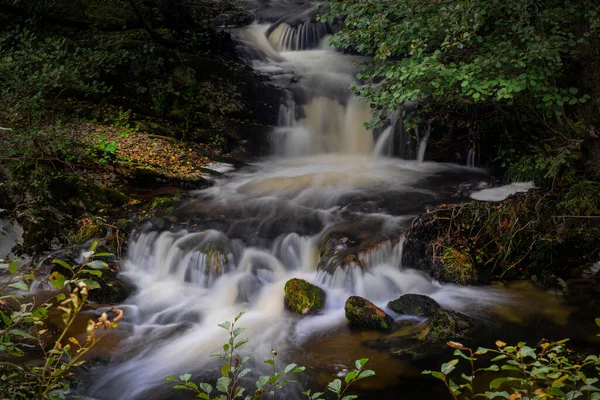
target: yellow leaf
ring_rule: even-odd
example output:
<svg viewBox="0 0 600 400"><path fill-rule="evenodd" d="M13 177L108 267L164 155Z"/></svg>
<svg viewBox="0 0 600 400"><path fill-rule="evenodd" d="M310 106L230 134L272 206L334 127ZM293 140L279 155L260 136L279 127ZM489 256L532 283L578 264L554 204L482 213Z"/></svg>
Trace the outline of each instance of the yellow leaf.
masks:
<svg viewBox="0 0 600 400"><path fill-rule="evenodd" d="M502 348L506 346L506 343L499 340L495 342L495 343L498 348Z"/></svg>

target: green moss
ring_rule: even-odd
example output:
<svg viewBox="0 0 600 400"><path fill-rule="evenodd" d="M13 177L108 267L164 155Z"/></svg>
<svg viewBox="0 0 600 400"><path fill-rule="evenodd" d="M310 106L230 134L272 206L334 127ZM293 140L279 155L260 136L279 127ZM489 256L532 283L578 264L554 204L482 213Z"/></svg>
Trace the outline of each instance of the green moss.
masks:
<svg viewBox="0 0 600 400"><path fill-rule="evenodd" d="M457 312L446 310L440 310L431 317L427 334L424 339L429 342L442 343L452 340L458 340L468 338L470 337L475 324L471 318L463 314Z"/></svg>
<svg viewBox="0 0 600 400"><path fill-rule="evenodd" d="M152 209L164 211L172 211L175 201L173 198L169 197L158 197L153 199L151 206Z"/></svg>
<svg viewBox="0 0 600 400"><path fill-rule="evenodd" d="M318 287L304 280L295 278L286 282L285 289L285 306L291 311L301 314L315 313L320 311L325 306L326 293Z"/></svg>
<svg viewBox="0 0 600 400"><path fill-rule="evenodd" d="M96 222L94 218L85 217L78 222L79 227L77 231L67 236L69 243L73 245L80 245L92 239L98 238L104 235L105 231L104 227Z"/></svg>
<svg viewBox="0 0 600 400"><path fill-rule="evenodd" d="M446 247L439 258L444 268L444 273L449 281L465 284L474 284L477 280L477 273L474 267L470 254L465 250L458 250L452 247Z"/></svg>
<svg viewBox="0 0 600 400"><path fill-rule="evenodd" d="M345 315L348 320L351 327L374 329L386 331L392 328L393 323L393 319L382 310L366 299L358 296L352 296L346 301L345 308Z"/></svg>

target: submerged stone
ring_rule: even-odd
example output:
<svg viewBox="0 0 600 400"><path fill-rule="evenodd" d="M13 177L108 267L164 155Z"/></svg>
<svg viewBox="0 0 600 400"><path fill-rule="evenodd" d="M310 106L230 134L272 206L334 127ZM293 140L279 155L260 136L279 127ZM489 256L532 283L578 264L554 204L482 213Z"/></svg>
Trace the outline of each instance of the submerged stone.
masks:
<svg viewBox="0 0 600 400"><path fill-rule="evenodd" d="M390 330L393 324L393 318L387 314L381 309L368 300L358 296L352 296L346 301L345 308L345 315L348 320L351 327L366 328L380 330Z"/></svg>
<svg viewBox="0 0 600 400"><path fill-rule="evenodd" d="M435 343L444 343L450 340L460 340L470 338L475 328L475 321L471 318L461 313L449 310L439 309L431 318L424 339L426 342Z"/></svg>
<svg viewBox="0 0 600 400"><path fill-rule="evenodd" d="M441 306L434 300L428 296L417 294L406 294L395 300L388 303L388 307L399 314L431 316L441 310Z"/></svg>
<svg viewBox="0 0 600 400"><path fill-rule="evenodd" d="M315 313L320 311L325 306L326 293L320 288L304 280L295 278L286 282L285 289L285 299L284 299L286 308L293 312L301 314Z"/></svg>

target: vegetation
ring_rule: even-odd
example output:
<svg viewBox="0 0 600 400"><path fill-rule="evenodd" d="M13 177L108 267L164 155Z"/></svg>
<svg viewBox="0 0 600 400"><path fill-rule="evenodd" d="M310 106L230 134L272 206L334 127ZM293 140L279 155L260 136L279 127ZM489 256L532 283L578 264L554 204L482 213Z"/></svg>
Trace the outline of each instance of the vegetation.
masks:
<svg viewBox="0 0 600 400"><path fill-rule="evenodd" d="M101 278L104 270L108 269L107 263L95 258L109 256L104 253L95 253L96 243L87 254L85 264L73 266L61 260L52 261L71 273L71 278L67 279L62 273L55 271L48 278L57 291L42 303L33 296L20 294L30 290L26 282L35 278L33 274L19 275L17 261L0 264L0 270L6 270L12 276L0 289L0 356L3 360L0 364L1 373L0 388L4 394L10 394L13 398L62 399L69 388L75 368L85 363L85 355L113 330L118 327L118 322L123 319L123 310L112 307L112 319L105 312L95 321L90 319L87 324L85 340L81 341L77 339L71 329L78 316L87 304L90 291L99 289L101 285L94 279ZM48 317L53 313L60 314L62 325L55 336ZM36 354L38 361L34 363L24 363L19 360L27 354Z"/></svg>
<svg viewBox="0 0 600 400"><path fill-rule="evenodd" d="M522 342L513 347L501 341L496 342L497 349L479 348L475 351L457 342L448 342L448 346L455 348L454 355L460 357L443 364L440 371L424 371L443 382L454 399L470 399L478 397L493 399L505 398L510 400L519 399L527 400L540 399L574 399L578 398L593 399L600 399L600 389L597 385L600 375L600 358L596 355L581 356L564 347L568 339L555 342L543 340L533 349ZM453 373L462 359L468 360L470 371L460 375L460 382ZM489 390L478 390L478 380L493 374L494 379L489 382ZM486 359L484 367L475 366L477 362L487 355L491 355L492 359ZM600 318L595 321L600 327Z"/></svg>
<svg viewBox="0 0 600 400"><path fill-rule="evenodd" d="M229 341L223 345L223 353L212 354L225 361L220 371L222 376L217 380L215 394L213 394L213 386L205 382L197 384L191 381L191 374L180 375L179 379L173 376L165 377L169 381L177 381L181 384L174 385L174 389L193 391L197 398L209 400L211 399L226 400L242 399L247 400L260 398L266 396L274 396L287 385L298 382L291 379L295 375L301 374L306 368L295 364L289 364L282 371L278 369L276 361L277 350L271 349L271 359L267 359L263 362L273 368L273 375L260 375L255 382L255 388L243 385L245 376L251 374L252 370L249 366L250 357L246 356L240 357L237 349L248 343L249 339L238 339L245 329L235 326L244 313L239 313L233 321L226 321L218 326L228 331L229 335ZM345 373L342 380L336 379L328 384L327 390L334 394L334 398L338 400L353 400L359 396L346 394L348 390L355 382L375 375L375 372L364 368L369 359L360 359L355 362L356 369ZM309 400L323 400L325 392L313 392L308 390L301 393Z"/></svg>
<svg viewBox="0 0 600 400"><path fill-rule="evenodd" d="M600 228L597 210L600 205L600 199L597 195L598 182L582 181L563 191L532 191L515 195L501 203L473 202L462 204L442 205L424 214L413 223L405 248L405 262L422 268L439 280L467 284L486 282L496 278L533 278L542 285L557 286L560 280L577 268L596 262L599 256Z"/></svg>
<svg viewBox="0 0 600 400"><path fill-rule="evenodd" d="M362 63L358 78L374 84L354 85L355 92L370 102L378 124L387 118L388 113L402 108L408 102L419 102L422 108L410 115L417 118L434 118L438 124L446 125L445 134L463 135L469 138L468 146L475 151L476 142L492 158L498 157L514 178L534 180L539 184L559 177L572 182L575 170L585 167L591 176L598 177L597 152L600 82L597 73L600 62L600 8L595 1L500 1L492 0L424 1L416 0L373 2L366 0L353 1L329 0L330 10L320 18L329 22L338 17L344 19L344 28L329 42L338 48L374 57ZM439 144L456 142L456 137L438 138Z"/></svg>

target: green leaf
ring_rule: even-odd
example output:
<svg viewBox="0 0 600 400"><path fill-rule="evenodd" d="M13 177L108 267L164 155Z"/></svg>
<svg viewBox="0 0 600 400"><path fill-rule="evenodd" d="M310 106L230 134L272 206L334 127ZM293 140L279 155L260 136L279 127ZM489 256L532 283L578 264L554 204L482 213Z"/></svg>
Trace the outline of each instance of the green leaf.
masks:
<svg viewBox="0 0 600 400"><path fill-rule="evenodd" d="M596 318L595 321L598 327L600 327L600 318Z"/></svg>
<svg viewBox="0 0 600 400"><path fill-rule="evenodd" d="M230 381L231 380L227 377L222 377L217 380L217 384L216 386L217 390L223 393L227 393Z"/></svg>
<svg viewBox="0 0 600 400"><path fill-rule="evenodd" d="M212 392L213 388L210 384L206 383L200 383L200 389L206 393L209 394Z"/></svg>
<svg viewBox="0 0 600 400"><path fill-rule="evenodd" d="M267 376L259 376L259 377L256 382L256 386L259 390L260 389L269 382L269 377Z"/></svg>
<svg viewBox="0 0 600 400"><path fill-rule="evenodd" d="M73 270L72 266L65 262L65 261L57 259L54 259L52 262L52 263L57 264L70 271L74 271Z"/></svg>
<svg viewBox="0 0 600 400"><path fill-rule="evenodd" d="M112 253L104 252L102 253L98 253L94 254L94 257L112 257L113 255Z"/></svg>
<svg viewBox="0 0 600 400"><path fill-rule="evenodd" d="M232 332L234 333L232 333L234 337L236 337L244 331L244 328L237 328Z"/></svg>
<svg viewBox="0 0 600 400"><path fill-rule="evenodd" d="M177 378L173 376L168 376L164 378L168 381L177 381Z"/></svg>
<svg viewBox="0 0 600 400"><path fill-rule="evenodd" d="M358 398L358 396L356 395L349 395L342 397L342 399L340 400L353 400Z"/></svg>
<svg viewBox="0 0 600 400"><path fill-rule="evenodd" d="M287 365L284 370L285 375L286 374L293 370L297 365L293 363L288 365Z"/></svg>
<svg viewBox="0 0 600 400"><path fill-rule="evenodd" d="M458 363L458 359L455 359L443 364L442 363L441 370L442 374L447 375L451 373L455 368L456 364Z"/></svg>
<svg viewBox="0 0 600 400"><path fill-rule="evenodd" d="M80 279L76 281L76 284L79 284L81 282L85 283L87 286L89 290L100 289L101 287L98 282L95 281L90 279Z"/></svg>
<svg viewBox="0 0 600 400"><path fill-rule="evenodd" d="M35 339L33 336L26 332L18 329L13 329L8 332L8 333L12 335L18 336L30 339Z"/></svg>
<svg viewBox="0 0 600 400"><path fill-rule="evenodd" d="M268 359L263 361L265 362L263 363L268 364L274 366L275 364L274 360L270 359Z"/></svg>
<svg viewBox="0 0 600 400"><path fill-rule="evenodd" d="M499 397L507 399L511 398L510 397L509 393L504 391L502 392L487 392L486 390L485 395L486 395L488 399L494 399Z"/></svg>
<svg viewBox="0 0 600 400"><path fill-rule="evenodd" d="M98 277L102 277L102 271L98 270L93 270L83 269L82 272L90 275Z"/></svg>
<svg viewBox="0 0 600 400"><path fill-rule="evenodd" d="M228 377L229 375L230 368L230 364L228 363L224 363L221 369L221 375L224 377Z"/></svg>
<svg viewBox="0 0 600 400"><path fill-rule="evenodd" d="M351 371L347 373L344 378L345 382L348 383L354 379L358 376L358 371Z"/></svg>
<svg viewBox="0 0 600 400"><path fill-rule="evenodd" d="M496 389L500 387L507 379L505 378L499 378L492 380L489 385L490 389Z"/></svg>
<svg viewBox="0 0 600 400"><path fill-rule="evenodd" d="M366 358L364 358L362 359L356 360L355 363L356 369L360 369L370 360Z"/></svg>
<svg viewBox="0 0 600 400"><path fill-rule="evenodd" d="M191 378L191 374L187 373L189 374L186 374L182 375L178 378L182 381L186 382Z"/></svg>
<svg viewBox="0 0 600 400"><path fill-rule="evenodd" d="M12 319L8 316L2 311L0 311L0 316L2 320L5 325L10 326L12 323Z"/></svg>
<svg viewBox="0 0 600 400"><path fill-rule="evenodd" d="M9 287L24 291L29 291L29 288L27 284L23 281L21 281L11 284L9 284L8 287Z"/></svg>
<svg viewBox="0 0 600 400"><path fill-rule="evenodd" d="M229 330L231 326L231 322L230 321L226 321L218 325L220 327L226 330Z"/></svg>
<svg viewBox="0 0 600 400"><path fill-rule="evenodd" d="M249 339L247 338L244 339L239 342L235 344L235 347L236 349L242 346L247 343L248 343Z"/></svg>
<svg viewBox="0 0 600 400"><path fill-rule="evenodd" d="M357 379L359 379L358 380L367 378L375 375L375 372L372 370L363 370L359 375Z"/></svg>
<svg viewBox="0 0 600 400"><path fill-rule="evenodd" d="M16 260L12 260L14 261L9 262L9 268L8 266L9 272L12 276L13 275L16 273L18 265L18 261Z"/></svg>
<svg viewBox="0 0 600 400"><path fill-rule="evenodd" d="M335 379L335 380L329 383L327 388L331 391L339 395L339 394L341 390L341 384L342 386L341 380L337 379Z"/></svg>
<svg viewBox="0 0 600 400"><path fill-rule="evenodd" d="M251 372L251 369L249 368L245 368L247 369L242 370L238 376L238 378L240 378L246 375L250 372Z"/></svg>
<svg viewBox="0 0 600 400"><path fill-rule="evenodd" d="M55 271L50 274L49 279L50 283L58 290L62 289L65 285L65 278L62 274L57 271Z"/></svg>
<svg viewBox="0 0 600 400"><path fill-rule="evenodd" d="M83 264L93 269L99 270L103 270L108 269L108 264L103 261L99 260L95 260L85 264Z"/></svg>
<svg viewBox="0 0 600 400"><path fill-rule="evenodd" d="M569 89L569 93L573 94L571 95L575 95L577 94L579 90L576 88L572 87L570 88Z"/></svg>

